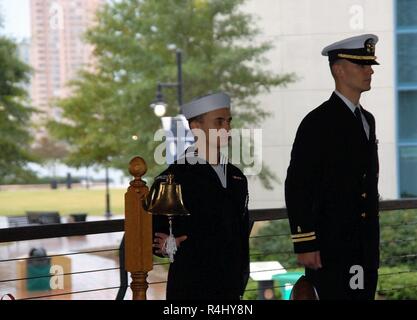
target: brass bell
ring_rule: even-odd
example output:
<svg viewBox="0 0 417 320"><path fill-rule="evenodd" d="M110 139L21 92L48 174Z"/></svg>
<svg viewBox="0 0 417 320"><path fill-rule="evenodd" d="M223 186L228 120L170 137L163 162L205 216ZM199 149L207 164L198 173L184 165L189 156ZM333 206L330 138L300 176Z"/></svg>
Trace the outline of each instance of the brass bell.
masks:
<svg viewBox="0 0 417 320"><path fill-rule="evenodd" d="M151 192L147 210L154 215L164 215L169 217L178 216L182 216L191 215L185 207L183 202L182 195L181 185L174 182L174 174L168 174L166 182L161 182L156 198L155 195L156 191L155 189Z"/></svg>
<svg viewBox="0 0 417 320"><path fill-rule="evenodd" d="M173 218L176 216L185 216L190 214L183 204L181 185L173 182L174 178L174 174L168 174L166 182L162 182L159 186L159 190L157 191L154 184L153 188L144 202L144 208L146 210L154 215L158 215L167 216L169 224L169 235L166 239L163 248L171 263L174 262L174 256L177 250L176 240L172 231Z"/></svg>

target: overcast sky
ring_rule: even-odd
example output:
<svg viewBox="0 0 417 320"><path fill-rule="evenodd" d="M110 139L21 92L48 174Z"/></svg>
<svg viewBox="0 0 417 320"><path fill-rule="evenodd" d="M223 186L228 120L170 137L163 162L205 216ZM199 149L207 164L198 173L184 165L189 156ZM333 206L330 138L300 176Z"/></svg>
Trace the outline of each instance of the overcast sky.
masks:
<svg viewBox="0 0 417 320"><path fill-rule="evenodd" d="M17 40L24 38L28 38L30 35L30 19L29 4L29 0L0 0L0 14L2 17L3 27L0 31L1 35L6 35L13 38Z"/></svg>

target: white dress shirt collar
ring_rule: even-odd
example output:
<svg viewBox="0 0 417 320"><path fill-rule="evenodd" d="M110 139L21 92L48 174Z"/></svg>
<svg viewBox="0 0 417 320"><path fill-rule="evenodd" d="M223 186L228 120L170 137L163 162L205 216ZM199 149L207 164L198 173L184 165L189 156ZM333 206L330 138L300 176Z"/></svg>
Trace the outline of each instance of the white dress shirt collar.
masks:
<svg viewBox="0 0 417 320"><path fill-rule="evenodd" d="M335 94L339 96L338 97L342 99L342 100L349 108L354 114L356 107L359 107L360 109L360 104L356 105L353 103L347 98L337 90L334 90Z"/></svg>

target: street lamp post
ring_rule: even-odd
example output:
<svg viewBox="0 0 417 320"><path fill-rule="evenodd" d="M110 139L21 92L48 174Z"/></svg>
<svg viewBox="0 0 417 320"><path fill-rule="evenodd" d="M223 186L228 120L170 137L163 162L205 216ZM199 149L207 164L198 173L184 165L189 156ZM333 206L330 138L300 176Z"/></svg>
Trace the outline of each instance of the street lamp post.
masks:
<svg viewBox="0 0 417 320"><path fill-rule="evenodd" d="M158 82L157 87L156 101L150 105L154 110L155 114L159 117L165 116L166 108L166 104L163 99L163 94L162 92L163 88L177 88L177 97L178 105L181 106L183 102L183 91L182 68L182 51L179 49L176 50L177 74L177 82L169 83L170 82L163 83L165 82Z"/></svg>
<svg viewBox="0 0 417 320"><path fill-rule="evenodd" d="M180 107L183 103L183 89L182 70L182 51L178 49L176 50L177 70L177 93L178 103Z"/></svg>
<svg viewBox="0 0 417 320"><path fill-rule="evenodd" d="M105 177L106 195L106 199L105 214L105 218L109 219L112 215L110 208L110 199L109 180L109 169L107 165L105 168Z"/></svg>
<svg viewBox="0 0 417 320"><path fill-rule="evenodd" d="M184 117L180 115L173 117L163 117L165 114L167 105L164 101L162 92L163 88L176 88L177 92L177 100L179 108L183 103L183 88L182 65L182 51L178 48L176 51L177 73L177 82L170 83L158 82L157 89L156 100L151 105L156 115L161 118L163 129L170 134L166 138L166 159L168 164L174 163L177 153L177 149L186 149L187 143L194 142L186 138L189 136L186 134L189 129L188 124Z"/></svg>

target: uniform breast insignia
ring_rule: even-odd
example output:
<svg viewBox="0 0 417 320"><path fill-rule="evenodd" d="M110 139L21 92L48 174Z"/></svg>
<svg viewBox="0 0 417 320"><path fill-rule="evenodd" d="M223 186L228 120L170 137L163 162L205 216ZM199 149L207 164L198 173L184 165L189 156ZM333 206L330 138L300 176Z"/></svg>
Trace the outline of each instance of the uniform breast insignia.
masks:
<svg viewBox="0 0 417 320"><path fill-rule="evenodd" d="M244 180L242 177L236 176L233 175L232 178L236 180Z"/></svg>

